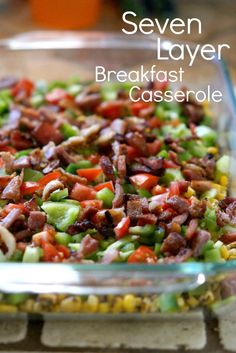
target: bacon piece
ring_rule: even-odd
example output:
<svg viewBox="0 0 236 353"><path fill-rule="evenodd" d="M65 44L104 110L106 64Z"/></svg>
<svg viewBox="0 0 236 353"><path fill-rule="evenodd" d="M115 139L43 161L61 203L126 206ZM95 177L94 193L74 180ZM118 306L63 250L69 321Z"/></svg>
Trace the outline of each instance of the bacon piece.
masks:
<svg viewBox="0 0 236 353"><path fill-rule="evenodd" d="M148 152L147 147L146 141L143 135L142 135L138 132L131 132L127 134L126 135L126 139L129 145L133 147L143 155L146 156Z"/></svg>
<svg viewBox="0 0 236 353"><path fill-rule="evenodd" d="M115 179L115 176L113 166L109 158L109 157L103 155L100 159L100 165L102 169L103 172L108 179L113 181L114 183Z"/></svg>
<svg viewBox="0 0 236 353"><path fill-rule="evenodd" d="M98 93L92 93L88 94L82 93L76 97L75 100L76 105L80 108L86 110L92 111L98 106L101 101L101 95Z"/></svg>
<svg viewBox="0 0 236 353"><path fill-rule="evenodd" d="M32 230L41 230L44 226L46 222L46 216L43 212L37 211L31 211L28 220L28 227Z"/></svg>
<svg viewBox="0 0 236 353"><path fill-rule="evenodd" d="M195 234L197 230L198 224L198 219L191 219L187 228L186 233L186 239L192 239Z"/></svg>
<svg viewBox="0 0 236 353"><path fill-rule="evenodd" d="M172 223L176 223L180 225L184 224L188 217L188 212L186 212L181 214L177 216L176 216L172 219Z"/></svg>
<svg viewBox="0 0 236 353"><path fill-rule="evenodd" d="M32 134L38 144L42 146L47 144L51 141L55 143L55 144L59 144L63 139L63 137L59 130L55 128L52 124L46 122L42 122L33 130Z"/></svg>
<svg viewBox="0 0 236 353"><path fill-rule="evenodd" d="M183 247L184 249L186 245L186 240L180 234L176 232L172 232L166 237L168 238L165 238L161 247L161 253L173 255L177 255Z"/></svg>
<svg viewBox="0 0 236 353"><path fill-rule="evenodd" d="M176 263L181 263L187 261L192 255L192 250L188 248L182 248L176 256L171 256L164 258L163 262L167 264Z"/></svg>
<svg viewBox="0 0 236 353"><path fill-rule="evenodd" d="M113 131L118 134L123 135L125 134L127 127L127 122L124 120L120 119L116 119L114 120L113 120L110 126Z"/></svg>
<svg viewBox="0 0 236 353"><path fill-rule="evenodd" d="M211 189L212 187L212 183L210 181L206 180L192 180L191 183L191 187L196 191L199 193L202 193Z"/></svg>
<svg viewBox="0 0 236 353"><path fill-rule="evenodd" d="M202 218L204 215L206 208L206 200L198 200L197 198L193 198L191 202L191 204L189 208L189 212L192 218Z"/></svg>
<svg viewBox="0 0 236 353"><path fill-rule="evenodd" d="M21 176L15 176L3 190L1 198L15 201L19 201L21 196L21 192L20 189L22 181L22 180Z"/></svg>
<svg viewBox="0 0 236 353"><path fill-rule="evenodd" d="M19 158L15 160L14 160L13 164L13 168L16 170L18 169L29 168L31 165L29 156L23 156Z"/></svg>
<svg viewBox="0 0 236 353"><path fill-rule="evenodd" d="M234 233L228 233L224 234L220 237L220 241L221 241L225 244L229 244L233 242L236 242L236 232Z"/></svg>
<svg viewBox="0 0 236 353"><path fill-rule="evenodd" d="M167 199L166 203L177 212L180 214L187 212L188 212L189 205L187 201L180 197L176 196L173 196L168 199Z"/></svg>
<svg viewBox="0 0 236 353"><path fill-rule="evenodd" d="M151 158L139 157L141 158L136 158L137 162L141 163L147 167L151 169L152 172L155 172L163 168L163 158L161 157L149 157Z"/></svg>
<svg viewBox="0 0 236 353"><path fill-rule="evenodd" d="M137 219L141 214L142 216L142 207L141 200L139 199L135 200L131 200L127 202L127 215L133 220Z"/></svg>
<svg viewBox="0 0 236 353"><path fill-rule="evenodd" d="M118 158L117 164L118 174L120 179L123 180L125 179L127 173L126 162L126 156L124 155L120 155Z"/></svg>
<svg viewBox="0 0 236 353"><path fill-rule="evenodd" d="M112 207L114 208L118 208L122 206L124 202L124 198L125 194L120 180L116 180L115 187L115 197L112 203Z"/></svg>
<svg viewBox="0 0 236 353"><path fill-rule="evenodd" d="M141 214L138 219L138 225L143 226L147 224L156 224L157 220L157 218L154 214L148 213L146 214Z"/></svg>
<svg viewBox="0 0 236 353"><path fill-rule="evenodd" d="M62 164L67 166L68 165L71 163L75 163L75 158L74 158L66 151L65 147L64 147L60 145L61 146L57 146L55 149L56 154L58 158Z"/></svg>
<svg viewBox="0 0 236 353"><path fill-rule="evenodd" d="M95 227L94 223L88 220L84 219L84 220L77 222L76 222L68 227L67 232L72 235L77 234L77 233L87 231L89 229L91 229L95 228Z"/></svg>
<svg viewBox="0 0 236 353"><path fill-rule="evenodd" d="M2 219L0 223L3 226L8 229L9 228L10 228L15 221L21 216L22 212L23 211L19 208L13 208L7 215L7 216Z"/></svg>
<svg viewBox="0 0 236 353"><path fill-rule="evenodd" d="M98 240L93 238L88 234L82 239L80 246L78 254L79 257L83 257L88 255L94 252L98 249L99 243L99 241Z"/></svg>
<svg viewBox="0 0 236 353"><path fill-rule="evenodd" d="M209 232L204 230L200 230L196 233L198 234L194 237L191 245L193 252L194 257L198 257L200 255L204 245L206 244L209 239L210 241L211 236Z"/></svg>
<svg viewBox="0 0 236 353"><path fill-rule="evenodd" d="M101 263L105 264L109 264L113 262L119 258L119 251L116 249L111 248L111 249L106 250L101 261Z"/></svg>
<svg viewBox="0 0 236 353"><path fill-rule="evenodd" d="M20 132L19 130L13 130L10 135L10 141L12 146L18 150L22 150L30 148L33 146L33 142L28 134Z"/></svg>

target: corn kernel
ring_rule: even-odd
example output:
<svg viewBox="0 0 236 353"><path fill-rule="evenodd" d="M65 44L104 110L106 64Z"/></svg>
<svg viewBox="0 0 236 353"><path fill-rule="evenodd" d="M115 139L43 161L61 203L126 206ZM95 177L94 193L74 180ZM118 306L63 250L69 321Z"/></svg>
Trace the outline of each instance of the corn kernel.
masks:
<svg viewBox="0 0 236 353"><path fill-rule="evenodd" d="M227 249L232 249L236 248L236 241L232 242L231 243L227 245Z"/></svg>
<svg viewBox="0 0 236 353"><path fill-rule="evenodd" d="M83 308L84 308L85 311L91 313L95 313L98 309L99 301L98 297L97 297L94 295L90 295L87 300L84 304Z"/></svg>
<svg viewBox="0 0 236 353"><path fill-rule="evenodd" d="M136 307L136 300L135 296L131 294L127 294L126 296L125 294L123 301L124 309L125 311L130 313L135 311Z"/></svg>
<svg viewBox="0 0 236 353"><path fill-rule="evenodd" d="M64 299L63 299L60 304L60 308L62 312L76 312L80 311L81 307L81 300L80 298L68 297Z"/></svg>
<svg viewBox="0 0 236 353"><path fill-rule="evenodd" d="M229 252L229 257L234 256L236 256L236 249L230 249Z"/></svg>
<svg viewBox="0 0 236 353"><path fill-rule="evenodd" d="M104 313L102 314L107 313L108 313L110 308L109 309L109 304L104 302L103 303L99 303L98 308L98 312L100 313Z"/></svg>
<svg viewBox="0 0 236 353"><path fill-rule="evenodd" d="M177 299L177 303L180 308L183 308L185 305L184 299L182 297L178 297Z"/></svg>
<svg viewBox="0 0 236 353"><path fill-rule="evenodd" d="M0 306L0 312L4 312L9 313L17 312L17 310L18 310L16 306L8 304L1 303Z"/></svg>
<svg viewBox="0 0 236 353"><path fill-rule="evenodd" d="M187 198L189 198L196 195L196 193L194 189L189 186L187 192L183 195Z"/></svg>
<svg viewBox="0 0 236 353"><path fill-rule="evenodd" d="M195 297L191 296L187 299L187 303L188 303L190 307L194 308L198 306L199 302L198 301Z"/></svg>
<svg viewBox="0 0 236 353"><path fill-rule="evenodd" d="M47 302L52 304L56 304L57 300L57 296L54 294L40 294L38 297L39 300L42 301Z"/></svg>
<svg viewBox="0 0 236 353"><path fill-rule="evenodd" d="M224 244L222 247L221 245L220 252L222 257L226 260L229 258L229 252L226 246Z"/></svg>
<svg viewBox="0 0 236 353"><path fill-rule="evenodd" d="M216 147L209 147L207 150L208 153L215 155L218 153L218 148Z"/></svg>
<svg viewBox="0 0 236 353"><path fill-rule="evenodd" d="M226 187L228 184L228 177L224 175L222 177L221 175L220 182L221 185Z"/></svg>
<svg viewBox="0 0 236 353"><path fill-rule="evenodd" d="M122 299L118 297L118 299L117 297L113 306L112 311L114 314L119 313L123 311L123 301Z"/></svg>

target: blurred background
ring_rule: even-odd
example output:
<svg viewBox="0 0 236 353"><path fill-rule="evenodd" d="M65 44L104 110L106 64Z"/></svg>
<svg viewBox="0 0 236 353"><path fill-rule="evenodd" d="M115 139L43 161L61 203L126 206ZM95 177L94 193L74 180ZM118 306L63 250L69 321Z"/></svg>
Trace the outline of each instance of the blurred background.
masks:
<svg viewBox="0 0 236 353"><path fill-rule="evenodd" d="M121 31L122 25L122 12L129 10L133 10L140 18L145 17L157 17L164 20L167 17L179 17L185 19L189 17L197 17L202 20L203 32L201 36L195 34L178 36L178 39L194 41L201 43L227 43L231 46L231 50L225 51L225 59L230 68L231 75L236 86L236 0L126 0L0 0L0 38L8 37L22 32L43 29L62 29L116 31ZM171 38L171 32L166 34Z"/></svg>

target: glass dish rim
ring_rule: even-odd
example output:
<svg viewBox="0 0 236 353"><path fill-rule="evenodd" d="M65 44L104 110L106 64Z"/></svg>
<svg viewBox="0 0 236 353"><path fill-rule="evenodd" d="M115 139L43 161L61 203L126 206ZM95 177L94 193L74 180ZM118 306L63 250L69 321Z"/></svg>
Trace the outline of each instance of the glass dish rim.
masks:
<svg viewBox="0 0 236 353"><path fill-rule="evenodd" d="M43 31L36 31L24 32L18 35L8 38L0 40L0 50L12 51L31 50L48 50L59 49L63 50L76 49L135 49L139 50L143 48L150 50L155 50L155 46L157 35L151 35L147 36L141 35L132 35L132 42L129 37L118 32L105 32L91 31L87 32L69 31L54 31L47 30ZM56 270L70 268L76 271L109 272L107 271L144 272L152 272L158 274L170 274L175 275L179 274L186 275L195 275L201 273L208 276L228 271L232 271L236 269L236 260L233 260L220 263L189 262L168 264L154 264L156 265L119 263L115 264L100 264L96 263L92 264L52 263L21 263L19 268L23 269L39 267L43 269L52 268ZM233 114L236 119L236 99L228 68L224 61L214 58L213 62L219 69L226 84L226 88L229 94ZM0 271L7 268L12 269L19 267L19 263L8 262L4 262L0 264ZM161 40L161 49L165 50L172 40L162 36L159 36ZM175 43L186 43L194 47L195 43L180 41L175 41Z"/></svg>

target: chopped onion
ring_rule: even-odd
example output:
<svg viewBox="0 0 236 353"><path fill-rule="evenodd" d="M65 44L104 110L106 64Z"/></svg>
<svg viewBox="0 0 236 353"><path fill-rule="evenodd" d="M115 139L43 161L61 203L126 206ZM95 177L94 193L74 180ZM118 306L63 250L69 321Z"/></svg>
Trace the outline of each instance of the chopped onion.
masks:
<svg viewBox="0 0 236 353"><path fill-rule="evenodd" d="M16 242L15 238L12 233L11 233L4 227L0 225L0 236L1 240L6 246L8 250L7 251L5 254L5 256L7 259L11 257L15 251L16 247Z"/></svg>

